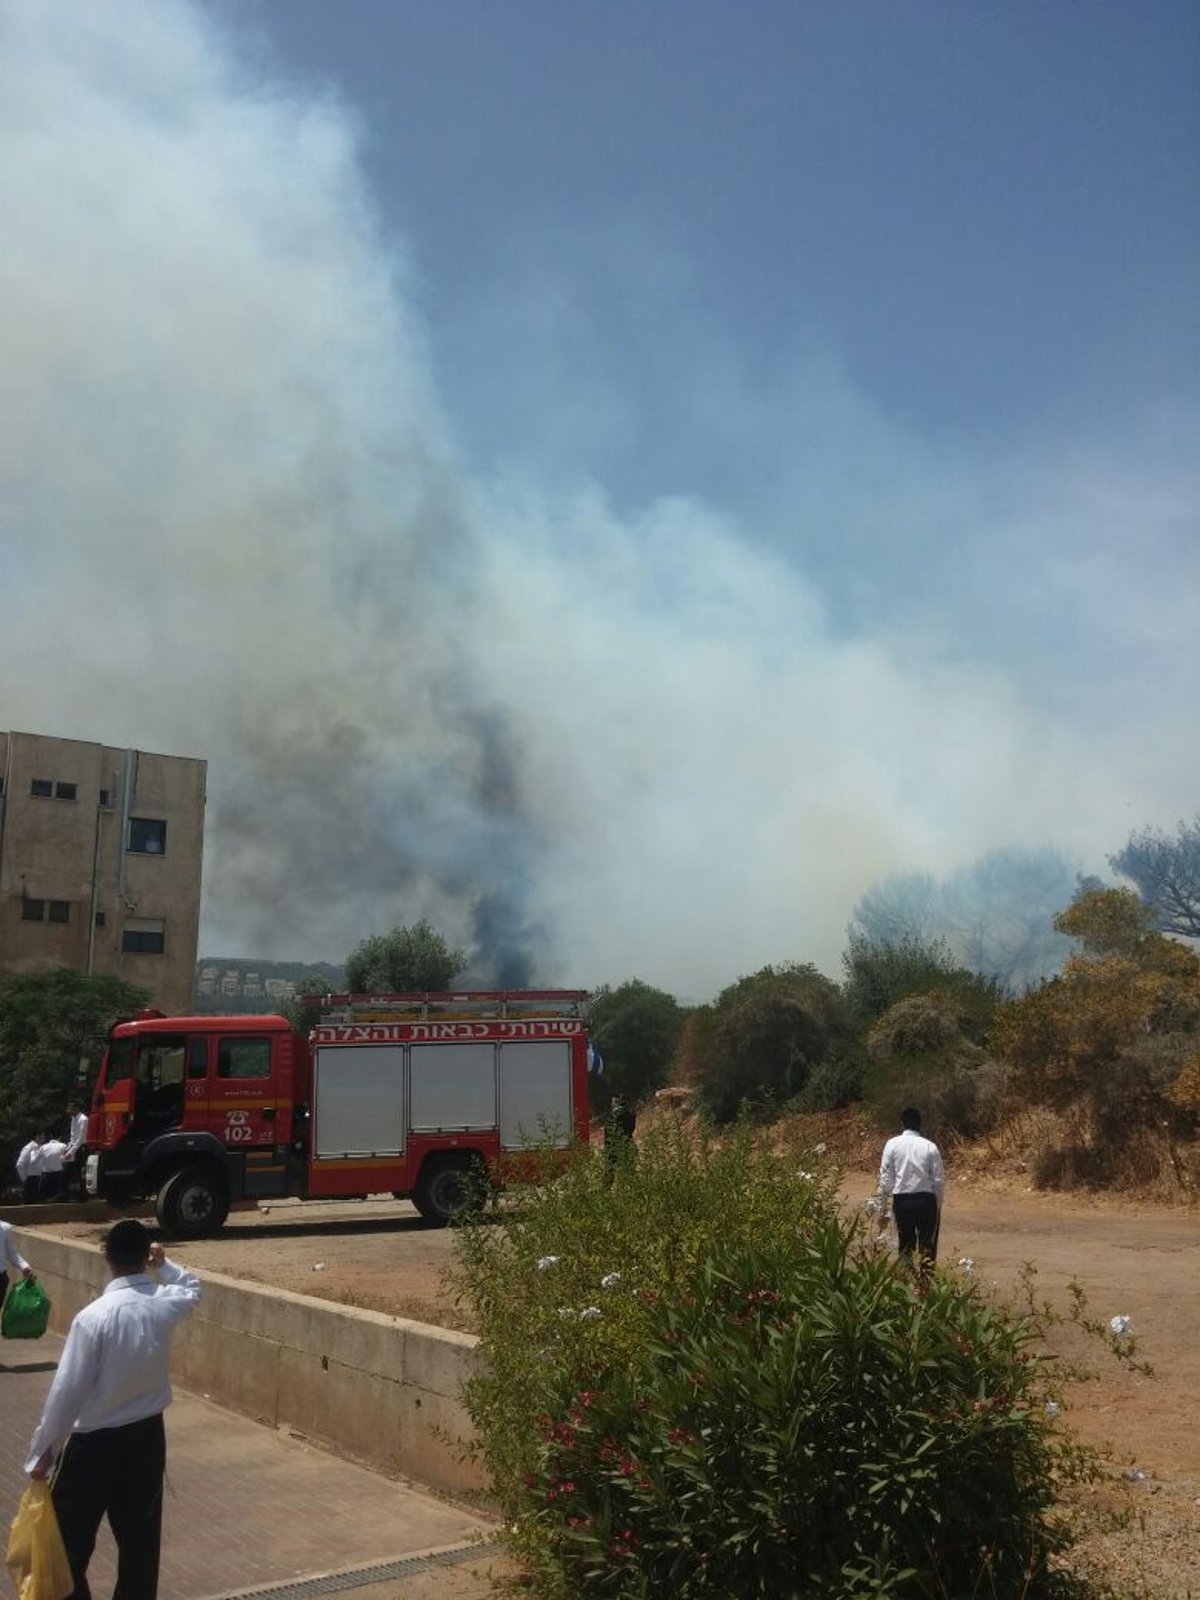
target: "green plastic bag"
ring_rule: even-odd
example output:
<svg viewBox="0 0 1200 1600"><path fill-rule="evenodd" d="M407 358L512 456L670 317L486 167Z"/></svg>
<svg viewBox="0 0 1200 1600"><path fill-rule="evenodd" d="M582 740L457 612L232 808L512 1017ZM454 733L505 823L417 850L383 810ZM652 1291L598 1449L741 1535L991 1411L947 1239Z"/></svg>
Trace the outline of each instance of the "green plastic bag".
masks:
<svg viewBox="0 0 1200 1600"><path fill-rule="evenodd" d="M21 1279L12 1287L4 1301L2 1316L0 1316L0 1335L9 1339L39 1338L47 1331L50 1309L50 1300L38 1281Z"/></svg>
<svg viewBox="0 0 1200 1600"><path fill-rule="evenodd" d="M63 1600L73 1591L74 1583L49 1489L45 1480L34 1480L26 1490L11 1528L7 1551L7 1564L20 1600Z"/></svg>

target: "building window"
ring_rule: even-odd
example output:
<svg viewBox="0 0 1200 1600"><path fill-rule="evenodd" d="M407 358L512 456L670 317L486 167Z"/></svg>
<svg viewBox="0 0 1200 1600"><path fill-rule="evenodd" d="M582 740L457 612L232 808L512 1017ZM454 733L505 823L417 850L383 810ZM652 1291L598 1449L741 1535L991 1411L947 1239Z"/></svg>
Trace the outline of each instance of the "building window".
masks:
<svg viewBox="0 0 1200 1600"><path fill-rule="evenodd" d="M59 782L55 784L55 797L60 799L73 801L77 799L77 785L73 783Z"/></svg>
<svg viewBox="0 0 1200 1600"><path fill-rule="evenodd" d="M164 854L167 824L165 820L130 817L129 828L128 850L135 853Z"/></svg>
<svg viewBox="0 0 1200 1600"><path fill-rule="evenodd" d="M55 923L68 923L70 919L70 902L62 900L49 900L48 905L48 921Z"/></svg>
<svg viewBox="0 0 1200 1600"><path fill-rule="evenodd" d="M122 951L126 953L153 954L163 954L165 947L165 922L161 919L132 919L126 923L122 933Z"/></svg>
<svg viewBox="0 0 1200 1600"><path fill-rule="evenodd" d="M99 789L99 806L105 808L109 806L110 802L110 791L105 788Z"/></svg>
<svg viewBox="0 0 1200 1600"><path fill-rule="evenodd" d="M103 928L106 924L106 913L103 911L96 911L94 917L94 926L98 928Z"/></svg>
<svg viewBox="0 0 1200 1600"><path fill-rule="evenodd" d="M27 897L22 897L22 920L41 922L45 920L45 901L41 899L35 899Z"/></svg>
<svg viewBox="0 0 1200 1600"><path fill-rule="evenodd" d="M218 1077L225 1079L256 1079L269 1078L271 1071L271 1049L270 1040L265 1038L227 1038L219 1040L218 1055Z"/></svg>
<svg viewBox="0 0 1200 1600"><path fill-rule="evenodd" d="M46 798L53 797L54 787L50 780L34 779L31 782L30 792L32 797L41 797Z"/></svg>

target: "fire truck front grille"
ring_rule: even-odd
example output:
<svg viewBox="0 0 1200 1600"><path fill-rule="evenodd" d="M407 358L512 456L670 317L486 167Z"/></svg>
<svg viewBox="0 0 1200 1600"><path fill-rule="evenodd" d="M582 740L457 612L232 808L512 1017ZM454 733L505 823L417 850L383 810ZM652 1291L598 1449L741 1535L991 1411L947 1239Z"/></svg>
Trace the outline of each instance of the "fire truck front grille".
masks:
<svg viewBox="0 0 1200 1600"><path fill-rule="evenodd" d="M207 1600L304 1600L308 1597L342 1593L440 1568L454 1566L485 1555L489 1545L478 1540L422 1555L417 1555L269 1586L227 1592Z"/></svg>

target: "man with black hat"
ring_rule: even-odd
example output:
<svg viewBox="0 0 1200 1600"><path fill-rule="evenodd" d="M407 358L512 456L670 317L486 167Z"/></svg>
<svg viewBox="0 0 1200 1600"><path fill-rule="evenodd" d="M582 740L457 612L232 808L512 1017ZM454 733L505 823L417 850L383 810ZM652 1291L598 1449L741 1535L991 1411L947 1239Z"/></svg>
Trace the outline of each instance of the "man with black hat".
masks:
<svg viewBox="0 0 1200 1600"><path fill-rule="evenodd" d="M111 1280L101 1295L74 1317L24 1468L34 1478L52 1477L52 1496L76 1586L69 1600L91 1600L86 1574L100 1522L107 1515L119 1552L115 1600L153 1600L157 1592L165 1453L163 1410L170 1402L169 1359L173 1329L199 1303L200 1285L193 1274L168 1260L140 1222L126 1218L108 1230L103 1248Z"/></svg>

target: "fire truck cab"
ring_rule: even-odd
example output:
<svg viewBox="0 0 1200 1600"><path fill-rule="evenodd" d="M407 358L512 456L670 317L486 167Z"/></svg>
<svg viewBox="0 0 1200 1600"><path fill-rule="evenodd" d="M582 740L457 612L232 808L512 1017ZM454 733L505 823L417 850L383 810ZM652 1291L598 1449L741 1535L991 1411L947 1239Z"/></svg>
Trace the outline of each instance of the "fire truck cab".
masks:
<svg viewBox="0 0 1200 1600"><path fill-rule="evenodd" d="M426 1220L444 1225L467 1204L477 1173L497 1182L531 1144L586 1142L588 1127L585 991L500 991L327 997L322 1020L305 1040L280 1016L166 1016L150 1013L112 1028L93 1098L88 1127L87 1190L114 1203L152 1197L161 1228L173 1237L200 1237L219 1230L233 1201L274 1197L351 1198L383 1193L411 1199Z"/></svg>

